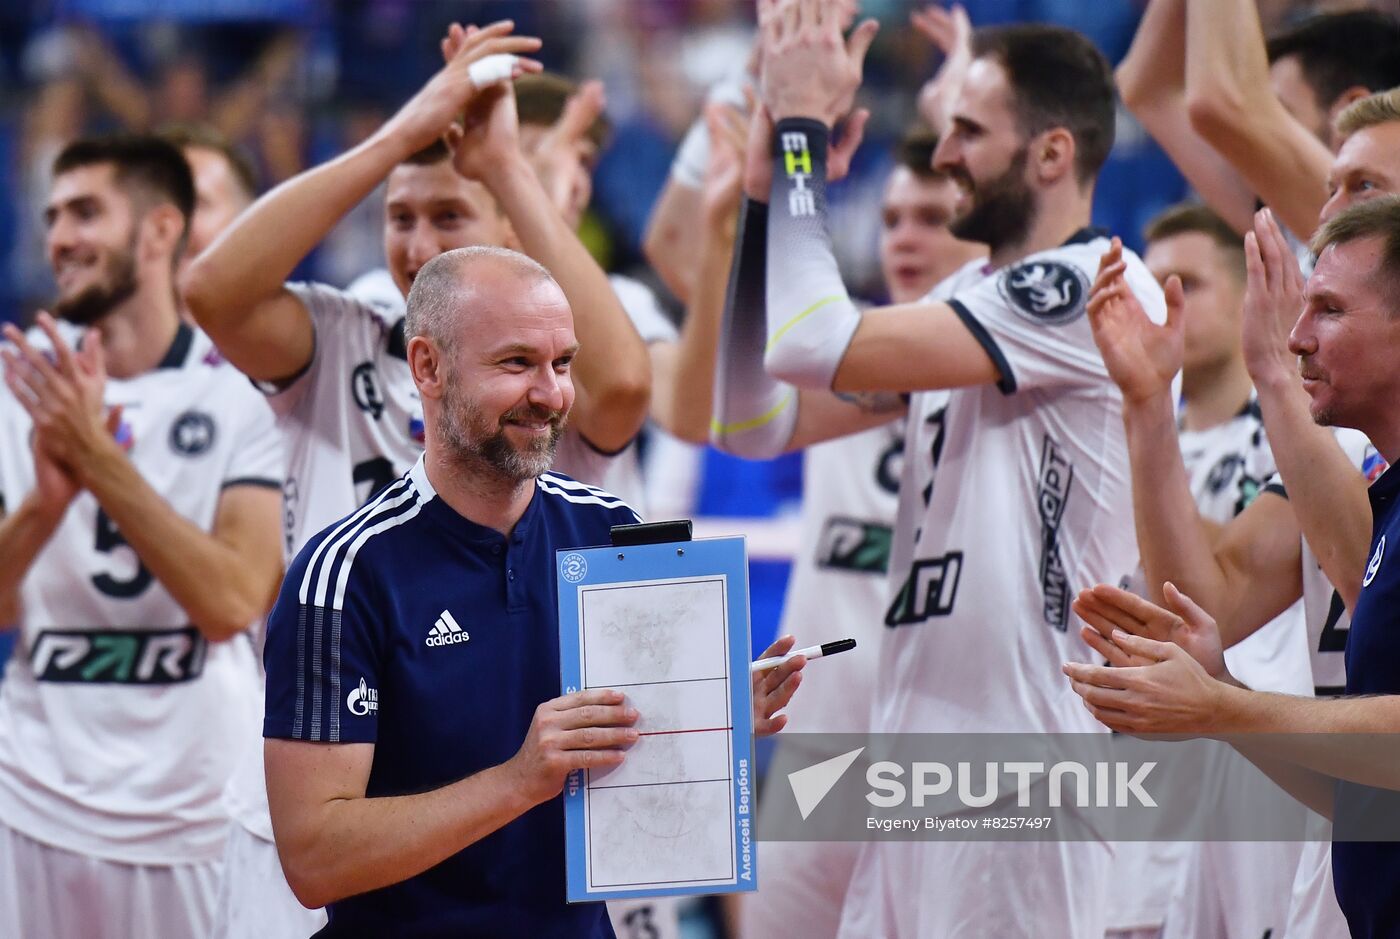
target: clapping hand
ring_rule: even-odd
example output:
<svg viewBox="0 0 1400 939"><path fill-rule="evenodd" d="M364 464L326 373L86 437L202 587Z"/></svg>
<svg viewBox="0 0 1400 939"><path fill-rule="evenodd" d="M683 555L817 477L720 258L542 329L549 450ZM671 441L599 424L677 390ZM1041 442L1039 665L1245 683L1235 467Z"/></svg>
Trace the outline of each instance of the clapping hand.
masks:
<svg viewBox="0 0 1400 939"><path fill-rule="evenodd" d="M944 58L938 70L923 86L918 94L917 105L920 116L940 136L946 133L951 124L954 108L972 62L972 25L962 5L956 4L947 9L934 5L922 10L915 10L910 15L911 24L940 50Z"/></svg>
<svg viewBox="0 0 1400 939"><path fill-rule="evenodd" d="M1184 296L1180 279L1173 275L1165 285L1167 316L1164 326L1153 323L1126 281L1126 263L1123 259L1121 241L1115 237L1109 250L1102 256L1097 276L1092 288L1087 310L1093 336L1110 376L1119 387L1126 402L1142 402L1170 391L1172 381L1181 368L1184 354Z"/></svg>

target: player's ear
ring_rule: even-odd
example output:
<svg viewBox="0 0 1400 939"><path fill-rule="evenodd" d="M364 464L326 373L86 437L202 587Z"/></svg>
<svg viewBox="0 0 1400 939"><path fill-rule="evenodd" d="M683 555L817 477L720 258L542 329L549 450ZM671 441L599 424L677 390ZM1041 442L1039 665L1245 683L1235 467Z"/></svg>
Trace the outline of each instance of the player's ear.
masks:
<svg viewBox="0 0 1400 939"><path fill-rule="evenodd" d="M1056 127L1039 134L1032 140L1029 150L1029 161L1038 180L1043 184L1052 184L1067 176L1073 175L1076 150L1073 134L1067 128Z"/></svg>
<svg viewBox="0 0 1400 939"><path fill-rule="evenodd" d="M152 259L169 257L176 249L185 230L187 218L171 203L159 203L147 210L140 220L140 249Z"/></svg>
<svg viewBox="0 0 1400 939"><path fill-rule="evenodd" d="M441 399L445 395L446 371L443 353L432 340L423 336L416 336L408 340L407 349L407 358L414 382L423 398Z"/></svg>

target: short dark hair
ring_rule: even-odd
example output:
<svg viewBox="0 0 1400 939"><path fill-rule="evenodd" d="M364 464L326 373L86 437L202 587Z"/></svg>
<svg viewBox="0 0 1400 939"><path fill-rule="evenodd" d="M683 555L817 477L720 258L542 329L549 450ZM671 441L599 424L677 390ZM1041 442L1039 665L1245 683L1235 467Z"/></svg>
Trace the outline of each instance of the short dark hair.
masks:
<svg viewBox="0 0 1400 939"><path fill-rule="evenodd" d="M158 130L158 135L183 151L194 148L212 151L221 155L228 163L240 188L249 201L256 200L259 190L258 175L252 160L244 150L219 131L205 124L187 123L178 123L165 126Z"/></svg>
<svg viewBox="0 0 1400 939"><path fill-rule="evenodd" d="M1150 220L1144 230L1145 241L1149 244L1181 235L1196 233L1206 235L1223 252L1229 256L1229 268L1243 280L1246 274L1245 254L1243 237L1236 231L1216 212L1202 203L1184 202L1169 207Z"/></svg>
<svg viewBox="0 0 1400 939"><path fill-rule="evenodd" d="M1384 283L1390 303L1386 314L1392 318L1400 316L1400 196L1389 195L1373 198L1351 206L1322 225L1314 235L1310 244L1311 251L1318 257L1329 247L1374 237L1381 239L1381 255L1376 273Z"/></svg>
<svg viewBox="0 0 1400 939"><path fill-rule="evenodd" d="M179 210L184 220L180 251L195 207L195 191L191 170L182 152L174 145L158 136L150 134L116 134L76 139L65 146L53 162L52 173L54 177L88 166L107 164L113 165L117 184L125 189L142 190L138 195L157 202L169 202Z"/></svg>
<svg viewBox="0 0 1400 939"><path fill-rule="evenodd" d="M1082 186L1092 182L1108 157L1115 137L1115 102L1112 69L1103 55L1087 37L1071 29L1044 24L1020 24L977 29L972 46L976 58L991 58L1001 65L1008 77L1021 130L1029 137L1060 126L1072 133L1076 150L1075 164L1076 176Z"/></svg>
<svg viewBox="0 0 1400 939"><path fill-rule="evenodd" d="M896 164L912 171L919 179L927 181L945 178L945 174L937 172L933 167L933 155L939 145L939 136L936 132L921 124L916 124L907 129L895 148Z"/></svg>
<svg viewBox="0 0 1400 939"><path fill-rule="evenodd" d="M1319 106L1326 111L1347 89L1359 86L1375 93L1400 84L1400 19L1375 10L1358 10L1347 12L1314 16L1270 39L1267 44L1268 59L1272 63L1289 56L1297 56L1304 79L1313 91Z"/></svg>
<svg viewBox="0 0 1400 939"><path fill-rule="evenodd" d="M450 158L452 154L444 141L440 138L411 154L403 160L401 164L407 164L421 166L429 166L441 162Z"/></svg>
<svg viewBox="0 0 1400 939"><path fill-rule="evenodd" d="M546 72L537 74L526 74L517 79L514 84L518 118L521 125L534 126L549 126L554 124L562 114L568 100L577 90L577 84L561 75ZM605 114L600 114L587 131L587 136L601 152L611 141L612 126Z"/></svg>

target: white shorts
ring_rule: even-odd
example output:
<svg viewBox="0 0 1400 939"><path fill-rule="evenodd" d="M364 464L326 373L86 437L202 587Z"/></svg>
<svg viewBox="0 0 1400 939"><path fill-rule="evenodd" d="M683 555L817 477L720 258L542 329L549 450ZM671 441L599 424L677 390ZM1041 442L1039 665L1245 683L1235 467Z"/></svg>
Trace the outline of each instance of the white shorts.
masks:
<svg viewBox="0 0 1400 939"><path fill-rule="evenodd" d="M1330 841L1309 841L1304 844L1295 879L1284 937L1291 939L1348 939L1351 934L1344 915L1338 905L1332 879L1331 846Z"/></svg>
<svg viewBox="0 0 1400 939"><path fill-rule="evenodd" d="M985 842L864 842L846 897L839 935L843 939L986 939L1102 939L1106 930L1106 909L1111 849L1103 842Z"/></svg>
<svg viewBox="0 0 1400 939"><path fill-rule="evenodd" d="M38 842L0 823L0 936L56 939L184 939L210 934L221 864L217 861L167 866L132 865L73 853Z"/></svg>
<svg viewBox="0 0 1400 939"><path fill-rule="evenodd" d="M618 939L680 939L679 908L680 899L672 897L658 897L628 900L608 901L607 907L611 923Z"/></svg>
<svg viewBox="0 0 1400 939"><path fill-rule="evenodd" d="M235 822L231 827L224 858L224 876L218 896L212 935L215 939L305 939L326 924L327 918L323 910L307 910L295 897L287 883L274 844L255 835Z"/></svg>
<svg viewBox="0 0 1400 939"><path fill-rule="evenodd" d="M794 936L803 939L834 939L840 925L845 895L862 845L858 842L786 842L765 840L757 842L758 853L759 887L755 893L742 895L741 935L745 937Z"/></svg>
<svg viewBox="0 0 1400 939"><path fill-rule="evenodd" d="M1302 845L1297 842L1219 842L1201 842L1187 859L1179 889L1168 912L1162 933L1163 939L1194 939L1217 936L1256 939L1265 935L1283 936Z"/></svg>

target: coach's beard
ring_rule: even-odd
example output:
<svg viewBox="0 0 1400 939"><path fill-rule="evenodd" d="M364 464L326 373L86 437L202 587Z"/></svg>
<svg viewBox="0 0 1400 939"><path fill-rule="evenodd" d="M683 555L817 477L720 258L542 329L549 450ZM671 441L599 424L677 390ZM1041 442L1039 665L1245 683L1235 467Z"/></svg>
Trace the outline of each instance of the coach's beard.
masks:
<svg viewBox="0 0 1400 939"><path fill-rule="evenodd" d="M475 401L465 395L456 382L449 382L438 421L438 437L457 460L468 464L483 465L510 482L523 482L537 477L552 468L558 441L567 423L567 413L527 405L519 406L505 413L492 429ZM507 434L507 425L518 420L547 421L550 425L550 431L519 447L511 442Z"/></svg>

